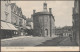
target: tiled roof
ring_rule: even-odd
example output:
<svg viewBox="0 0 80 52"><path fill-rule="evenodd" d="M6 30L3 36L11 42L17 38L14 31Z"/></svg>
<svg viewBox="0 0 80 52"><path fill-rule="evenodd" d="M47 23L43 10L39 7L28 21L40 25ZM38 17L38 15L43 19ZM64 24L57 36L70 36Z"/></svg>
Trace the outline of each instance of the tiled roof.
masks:
<svg viewBox="0 0 80 52"><path fill-rule="evenodd" d="M72 29L72 26L66 26L64 27L62 28L64 29Z"/></svg>
<svg viewBox="0 0 80 52"><path fill-rule="evenodd" d="M11 8L13 11L13 8L17 13L18 16L20 14L21 16L22 12L21 8L16 5L16 3L11 3ZM15 7L16 8L14 8L14 7Z"/></svg>

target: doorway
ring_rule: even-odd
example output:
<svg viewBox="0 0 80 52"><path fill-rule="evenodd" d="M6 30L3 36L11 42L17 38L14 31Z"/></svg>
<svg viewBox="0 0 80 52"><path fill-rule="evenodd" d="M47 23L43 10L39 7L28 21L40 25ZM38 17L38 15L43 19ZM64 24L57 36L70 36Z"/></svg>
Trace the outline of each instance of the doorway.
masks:
<svg viewBox="0 0 80 52"><path fill-rule="evenodd" d="M45 29L45 36L48 36L48 29Z"/></svg>

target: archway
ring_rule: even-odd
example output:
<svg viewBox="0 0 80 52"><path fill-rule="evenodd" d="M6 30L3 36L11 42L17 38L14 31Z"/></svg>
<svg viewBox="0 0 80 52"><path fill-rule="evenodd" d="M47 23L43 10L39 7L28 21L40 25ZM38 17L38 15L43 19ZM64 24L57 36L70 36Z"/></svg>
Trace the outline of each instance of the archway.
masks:
<svg viewBox="0 0 80 52"><path fill-rule="evenodd" d="M48 29L45 29L45 36L48 36Z"/></svg>

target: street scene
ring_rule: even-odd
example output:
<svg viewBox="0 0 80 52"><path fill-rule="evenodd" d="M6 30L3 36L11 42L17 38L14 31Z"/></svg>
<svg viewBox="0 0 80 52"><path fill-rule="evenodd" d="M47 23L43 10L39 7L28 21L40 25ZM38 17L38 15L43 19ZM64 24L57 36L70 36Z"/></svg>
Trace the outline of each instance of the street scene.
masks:
<svg viewBox="0 0 80 52"><path fill-rule="evenodd" d="M2 47L9 46L78 46L80 41L79 40L79 0L69 1L45 1L47 0L43 1L16 1L6 0L2 0L1 3L1 21L0 19L1 24L0 27L1 27L0 31L1 39L1 45Z"/></svg>

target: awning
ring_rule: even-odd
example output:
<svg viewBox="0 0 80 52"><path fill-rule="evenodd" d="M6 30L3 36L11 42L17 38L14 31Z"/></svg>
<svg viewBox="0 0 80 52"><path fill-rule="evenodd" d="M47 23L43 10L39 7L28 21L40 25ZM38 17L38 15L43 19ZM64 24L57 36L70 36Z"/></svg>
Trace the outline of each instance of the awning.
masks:
<svg viewBox="0 0 80 52"><path fill-rule="evenodd" d="M6 24L12 29L10 30L18 30L15 26L9 23Z"/></svg>
<svg viewBox="0 0 80 52"><path fill-rule="evenodd" d="M31 27L27 26L26 27L27 29L31 29Z"/></svg>
<svg viewBox="0 0 80 52"><path fill-rule="evenodd" d="M10 30L12 29L6 24L6 22L1 21L1 29Z"/></svg>
<svg viewBox="0 0 80 52"><path fill-rule="evenodd" d="M10 30L16 30L18 29L13 26L15 25L12 25L12 24L1 21L1 29Z"/></svg>

